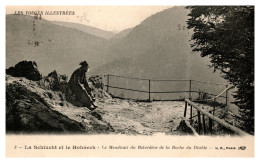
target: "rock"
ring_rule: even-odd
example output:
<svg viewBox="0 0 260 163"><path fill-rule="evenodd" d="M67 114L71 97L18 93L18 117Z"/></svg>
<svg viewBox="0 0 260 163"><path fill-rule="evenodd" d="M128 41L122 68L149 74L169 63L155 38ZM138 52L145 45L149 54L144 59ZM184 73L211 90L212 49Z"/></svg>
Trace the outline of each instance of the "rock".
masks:
<svg viewBox="0 0 260 163"><path fill-rule="evenodd" d="M102 79L102 77L97 75L96 76L92 76L88 79L89 83L90 81L91 83L95 88L99 89L103 89L104 85Z"/></svg>
<svg viewBox="0 0 260 163"><path fill-rule="evenodd" d="M49 89L55 91L59 91L66 92L67 85L67 81L68 77L65 75L60 75L55 69L54 71L48 74L48 76L43 77L43 79L39 81L39 85L43 88L45 89Z"/></svg>
<svg viewBox="0 0 260 163"><path fill-rule="evenodd" d="M54 71L48 74L48 77L50 77L54 79L56 81L60 83L64 83L65 82L66 83L68 79L68 75L67 77L65 74L61 75L60 73L59 75L55 69Z"/></svg>
<svg viewBox="0 0 260 163"><path fill-rule="evenodd" d="M62 85L67 84L67 79L69 78L65 75L62 75L58 74L56 70L54 70L54 71L48 74L48 79L50 83L50 89L55 91L60 90L61 92L61 89Z"/></svg>
<svg viewBox="0 0 260 163"><path fill-rule="evenodd" d="M6 74L11 75L15 77L24 77L30 80L36 81L40 81L38 80L42 79L42 76L38 70L36 62L32 61L22 61L15 65L15 67L11 67L7 69L6 70Z"/></svg>
<svg viewBox="0 0 260 163"><path fill-rule="evenodd" d="M38 82L33 81L23 78L17 78L6 74L6 133L30 133L28 134L36 133L81 133L83 132L89 134L105 133L109 133L114 132L114 129L106 122L102 120L102 116L100 115L100 111L95 113L88 112L88 110L82 112L82 108L74 107L69 104L67 106L67 102L64 98L65 95L58 91L47 90L42 88L37 84ZM67 109L73 109L73 111L68 112Z"/></svg>
<svg viewBox="0 0 260 163"><path fill-rule="evenodd" d="M102 116L98 113L94 111L95 112L91 112L91 115L95 117L99 120L102 120Z"/></svg>
<svg viewBox="0 0 260 163"><path fill-rule="evenodd" d="M68 117L54 110L52 110L50 105L40 96L36 93L29 90L24 86L20 84L15 82L16 83L11 83L7 84L6 89L6 131L9 133L55 133L64 132L84 132L85 130L84 126L80 123L68 118Z"/></svg>
<svg viewBox="0 0 260 163"><path fill-rule="evenodd" d="M92 76L88 79L89 87L90 87L95 98L99 98L99 99L103 98L104 99L111 99L111 97L104 89L104 85L102 79L102 77L97 75L93 76Z"/></svg>

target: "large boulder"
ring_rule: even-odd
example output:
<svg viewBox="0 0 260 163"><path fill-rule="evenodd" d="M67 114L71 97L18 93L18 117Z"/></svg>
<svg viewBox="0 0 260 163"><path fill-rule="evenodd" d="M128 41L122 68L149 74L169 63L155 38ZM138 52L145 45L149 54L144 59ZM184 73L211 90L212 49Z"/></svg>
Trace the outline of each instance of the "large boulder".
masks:
<svg viewBox="0 0 260 163"><path fill-rule="evenodd" d="M15 65L15 67L11 67L6 70L6 74L16 77L24 77L30 80L36 81L40 81L38 80L42 79L42 76L38 70L36 62L32 61L22 61Z"/></svg>

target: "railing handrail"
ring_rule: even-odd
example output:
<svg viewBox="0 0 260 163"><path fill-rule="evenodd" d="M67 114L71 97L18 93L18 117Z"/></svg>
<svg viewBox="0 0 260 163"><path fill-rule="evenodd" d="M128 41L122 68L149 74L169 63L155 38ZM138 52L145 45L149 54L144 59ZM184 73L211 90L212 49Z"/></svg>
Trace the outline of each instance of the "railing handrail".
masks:
<svg viewBox="0 0 260 163"><path fill-rule="evenodd" d="M225 85L226 87L226 84L216 83L211 82L207 81L193 80L190 81L197 82L210 84L221 85Z"/></svg>
<svg viewBox="0 0 260 163"><path fill-rule="evenodd" d="M223 120L217 117L212 114L211 114L208 112L207 112L201 108L193 102L188 99L185 99L185 103L186 102L191 105L195 108L200 112L212 120L213 120L220 124L228 129L229 129L234 132L238 134L238 135L245 136L249 136L249 134L242 130L234 126L229 124Z"/></svg>
<svg viewBox="0 0 260 163"><path fill-rule="evenodd" d="M134 89L127 88L121 87L117 87L109 85L107 85L105 84L104 86L112 88L124 90L138 92L148 93L156 94L171 93L187 93L191 92L194 93L198 93L201 91L191 91L187 90L183 91L151 91L149 92L149 91ZM217 96L217 95L209 93L207 93L208 95ZM226 98L226 96L221 96L221 95L217 97L223 98ZM208 100L203 100L206 101Z"/></svg>
<svg viewBox="0 0 260 163"><path fill-rule="evenodd" d="M225 87L227 88L225 89L220 93L213 98L209 99L207 99L208 101L213 100L214 100L219 97L222 97L220 96L232 87L232 85L229 85ZM226 96L227 96L227 95L226 94Z"/></svg>
<svg viewBox="0 0 260 163"><path fill-rule="evenodd" d="M107 74L103 76L111 76L130 79L140 80L144 80L157 81L189 81L198 82L210 84L221 85L226 86L226 84L216 83L205 81L196 80L192 79L157 79L141 78L133 77L129 77L118 75L111 74Z"/></svg>
<svg viewBox="0 0 260 163"><path fill-rule="evenodd" d="M203 91L193 91L192 88L192 81L205 83L205 81L192 80L184 79L151 79L143 78L129 77L117 75L109 74L105 75L102 75L107 78L106 81L107 84L105 84L103 85L107 87L107 92L109 92L109 88L119 89L124 90L137 92L148 93L148 100L151 101L151 94L155 94L178 93L189 93L189 99L193 98L192 97L192 93L203 93ZM110 83L110 79L111 77L124 78L129 79L140 80L144 80L148 82L148 90L136 89L124 87L112 86ZM173 82L180 81L189 82L189 90L181 90L175 91L177 90L159 91L152 91L151 88L152 85L151 84L152 81L158 81L162 82L166 81ZM218 97L227 99L226 100L226 106L227 104L228 99L227 94L227 90L226 92L226 96L224 96L218 95ZM223 84L208 82L209 84L222 85L227 87L227 85ZM211 96L216 96L216 95L209 92L204 92Z"/></svg>
<svg viewBox="0 0 260 163"><path fill-rule="evenodd" d="M103 76L111 76L123 78L133 79L138 80L149 80L151 79L143 78L129 77L117 75L110 74L107 74Z"/></svg>

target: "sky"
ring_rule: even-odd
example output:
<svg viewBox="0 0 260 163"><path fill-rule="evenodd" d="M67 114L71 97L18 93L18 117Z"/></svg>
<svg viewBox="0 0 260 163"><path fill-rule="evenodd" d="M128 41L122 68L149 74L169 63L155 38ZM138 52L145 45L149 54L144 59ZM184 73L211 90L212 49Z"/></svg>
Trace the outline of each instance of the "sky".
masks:
<svg viewBox="0 0 260 163"><path fill-rule="evenodd" d="M23 11L23 14L25 14L25 11L43 11L44 13L47 11L74 11L76 15L42 15L42 18L47 20L54 21L62 21L69 22L78 23L90 26L109 31L118 32L128 28L131 28L137 25L142 21L148 17L156 13L164 10L173 6L39 6L6 6L6 14L13 14L18 11Z"/></svg>

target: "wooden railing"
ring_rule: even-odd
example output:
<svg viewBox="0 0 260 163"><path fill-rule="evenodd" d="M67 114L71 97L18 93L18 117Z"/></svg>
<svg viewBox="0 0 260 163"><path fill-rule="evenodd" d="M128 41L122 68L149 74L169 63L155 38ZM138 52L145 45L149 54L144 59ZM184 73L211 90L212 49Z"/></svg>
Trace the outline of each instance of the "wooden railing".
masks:
<svg viewBox="0 0 260 163"><path fill-rule="evenodd" d="M213 122L215 122L230 130L238 135L243 136L248 136L249 134L238 128L232 125L212 114L212 111L207 112L204 109L188 99L185 99L184 118L187 119L186 117L187 115L188 105L190 105L190 116L189 120L191 126L193 122L193 118L197 118L198 121L197 130L196 130L199 135L208 133L207 131L208 129L209 133L212 133L213 131L212 126L213 128ZM193 109L194 107L197 111L197 115L193 116ZM209 119L208 124L209 127L207 129L206 124L206 120L205 116Z"/></svg>
<svg viewBox="0 0 260 163"><path fill-rule="evenodd" d="M152 100L151 99L151 94L170 93L188 93L188 97L186 97L190 99L185 99L185 104L184 115L183 119L187 122L184 123L190 122L190 126L191 126L193 122L193 118L197 118L198 122L197 129L195 136L198 132L199 135L209 133L213 134L213 123L215 122L219 124L237 134L245 136L249 134L238 128L234 126L229 124L225 121L221 119L214 115L215 107L217 98L224 98L225 100L225 104L223 105L227 105L228 99L228 91L231 87L227 85L222 84L203 81L193 80L179 79L167 80L161 79L157 80L153 79L139 78L128 77L115 75L105 75L105 76L107 83L103 85L107 87L107 92L110 93L109 87L110 88L117 89L121 90L139 92L148 94L148 101ZM200 102L212 101L213 103L213 110L212 110L208 112L203 109L203 108L198 106L198 105L191 101L192 97L192 93L200 93L202 92L194 91L192 89L192 82L198 82L207 84L220 85L225 86L225 88L223 92L222 92L218 95L208 93L206 94L210 95L215 98L200 100ZM158 82L165 82L163 81L172 82L177 82L175 81L184 82L188 82L189 84L189 90L179 91L152 91L151 88L151 83L155 81ZM129 79L136 80L147 81L148 89L146 90L141 90L122 87L115 86L114 87L112 83L110 83L110 78L112 77L116 78ZM186 117L187 115L188 105L190 105L190 117L188 120ZM194 107L197 111L197 115L193 116L193 109ZM206 118L208 118L208 127L206 127ZM225 93L225 96L221 95ZM195 130L192 131L195 132Z"/></svg>
<svg viewBox="0 0 260 163"><path fill-rule="evenodd" d="M192 97L192 93L203 93L201 92L192 90L192 82L207 83L207 84L220 85L224 87L227 87L227 85L222 84L196 80L180 79L171 79L173 80L165 79L154 79L140 78L128 77L116 75L112 75L108 74L109 75L104 75L105 79L106 77L106 81L104 85L107 89L107 93L111 93L109 88L117 89L120 90L131 91L135 92L146 93L148 94L148 98L147 101L151 101L151 94L171 94L184 93L188 93L188 98L191 99ZM180 91L181 90L167 91L152 91L152 90L151 86L152 82L183 82L188 84L189 89ZM111 81L110 82L111 78L115 78L128 79L134 80L147 81L147 90L132 89L130 88L114 86L112 82ZM228 96L227 92L229 91L226 91L226 95L224 96L220 95L219 98L223 98L225 100L225 104L227 104L228 100ZM207 95L212 96L216 96L216 94L214 94L207 92ZM178 89L176 88L171 88L174 89ZM139 99L134 99L137 100Z"/></svg>

